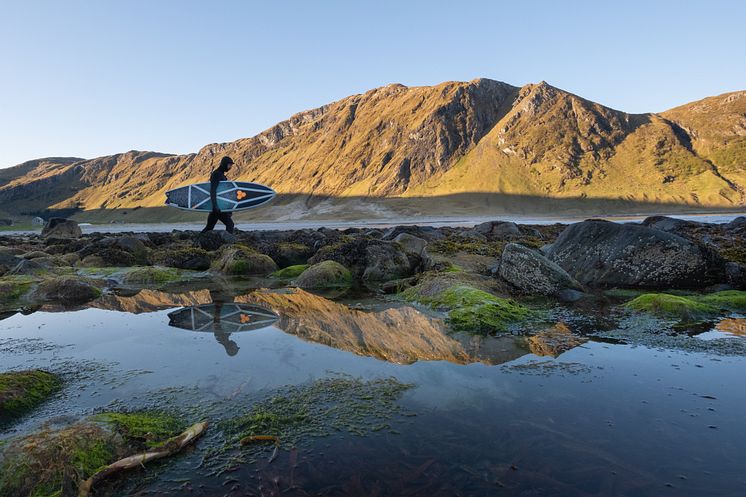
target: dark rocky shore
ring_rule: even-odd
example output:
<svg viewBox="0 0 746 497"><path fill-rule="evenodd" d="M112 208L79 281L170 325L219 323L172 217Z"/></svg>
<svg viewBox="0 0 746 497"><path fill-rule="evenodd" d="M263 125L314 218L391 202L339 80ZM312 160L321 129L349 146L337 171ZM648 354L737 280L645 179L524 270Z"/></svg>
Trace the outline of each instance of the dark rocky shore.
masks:
<svg viewBox="0 0 746 497"><path fill-rule="evenodd" d="M476 360L494 364L498 361L466 342L443 337L434 320L403 310L386 314L363 313L312 294L339 296L348 293L383 302L413 305L443 317L450 333L484 337L521 336L531 353L555 356L588 340L560 322L550 326L521 329L522 324L542 321L544 310L558 306L578 312L612 306L628 312L661 317L681 323L695 323L746 311L746 218L740 217L727 224L708 224L663 217L649 217L640 224L622 224L592 219L571 225L521 225L496 220L470 228L399 226L388 229L311 230L201 233L184 231L166 233L82 234L74 220L52 219L40 235L0 236L0 318L41 309L55 311L91 306L105 308L149 306L147 301L132 303L127 297L154 290L181 294L187 303L189 291L210 290L198 303L217 298L266 306L278 312L286 332L337 348L407 364L423 350L433 359L464 363ZM82 475L66 482L65 496L104 465L139 451L152 450L150 437L173 440L170 447L189 438L189 429L204 430L175 422L168 414L114 413L83 420L60 431L45 431L9 444L4 469L43 465L47 459L61 460L58 473L68 472L71 453L58 454L49 447L61 444L90 455L99 441L117 437L107 451L77 470ZM0 428L25 415L61 388L62 381L44 370L0 372ZM34 483L32 474L16 480L0 478L0 493L49 488ZM237 292L235 288L293 289L285 293ZM409 327L417 328L418 336L407 344L398 337ZM325 322L327 313L342 316L338 322ZM23 447L47 447L31 453Z"/></svg>

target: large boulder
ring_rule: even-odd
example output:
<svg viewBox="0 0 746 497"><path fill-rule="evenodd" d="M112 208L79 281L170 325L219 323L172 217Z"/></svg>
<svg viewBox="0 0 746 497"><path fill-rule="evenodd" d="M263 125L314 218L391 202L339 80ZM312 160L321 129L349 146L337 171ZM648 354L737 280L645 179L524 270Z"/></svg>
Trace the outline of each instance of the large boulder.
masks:
<svg viewBox="0 0 746 497"><path fill-rule="evenodd" d="M55 217L50 219L43 228L41 234L45 238L77 238L82 236L82 232L77 222L68 219Z"/></svg>
<svg viewBox="0 0 746 497"><path fill-rule="evenodd" d="M310 265L326 260L333 260L350 269L355 277L367 282L379 282L392 280L410 276L413 268L419 261L410 259L398 243L362 237L357 237L347 241L323 247L309 261Z"/></svg>
<svg viewBox="0 0 746 497"><path fill-rule="evenodd" d="M406 253L416 255L420 257L425 257L427 254L425 249L428 244L426 240L408 233L401 233L394 238L394 242L398 243Z"/></svg>
<svg viewBox="0 0 746 497"><path fill-rule="evenodd" d="M352 279L350 271L340 264L334 261L323 261L306 268L295 281L295 285L304 289L344 287L351 285Z"/></svg>
<svg viewBox="0 0 746 497"><path fill-rule="evenodd" d="M276 263L268 256L257 252L247 247L241 246L233 246L224 248L219 258L213 265L212 269L221 273L231 275L262 276L266 276L278 270Z"/></svg>
<svg viewBox="0 0 746 497"><path fill-rule="evenodd" d="M502 255L498 272L501 277L526 294L551 295L557 295L564 290L569 289L582 291L582 286L557 264L551 261L537 251L515 243L508 243L505 248Z"/></svg>
<svg viewBox="0 0 746 497"><path fill-rule="evenodd" d="M642 225L645 226L667 232L678 233L687 228L692 228L700 225L700 223L664 216L650 216L642 221Z"/></svg>
<svg viewBox="0 0 746 497"><path fill-rule="evenodd" d="M699 288L725 281L724 261L712 251L676 235L641 225L623 224L597 220L590 220L568 226L559 236L555 242L544 250L545 256L560 266L579 282L585 285L596 287L684 288Z"/></svg>
<svg viewBox="0 0 746 497"><path fill-rule="evenodd" d="M194 246L208 251L212 251L220 249L224 245L236 243L237 240L235 235L222 230L218 231L213 230L202 233L199 233L194 240Z"/></svg>
<svg viewBox="0 0 746 497"><path fill-rule="evenodd" d="M46 280L39 284L34 293L34 299L65 305L76 305L85 303L95 299L101 295L101 291L88 281L80 277L68 276Z"/></svg>

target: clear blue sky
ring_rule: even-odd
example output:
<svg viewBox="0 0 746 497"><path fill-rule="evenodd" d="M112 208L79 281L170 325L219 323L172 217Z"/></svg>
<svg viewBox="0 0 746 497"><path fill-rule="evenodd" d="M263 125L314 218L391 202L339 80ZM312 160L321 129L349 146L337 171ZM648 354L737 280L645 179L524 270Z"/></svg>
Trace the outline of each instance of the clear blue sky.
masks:
<svg viewBox="0 0 746 497"><path fill-rule="evenodd" d="M209 1L121 0L59 1L7 0L3 2L0 29L0 168L43 156L79 156L89 158L133 149L180 153L193 152L206 144L251 136L294 113L392 82L415 86L485 77L520 85L541 80L606 105L630 112L659 111L710 95L746 88L746 1L533 1L529 2L409 1Z"/></svg>

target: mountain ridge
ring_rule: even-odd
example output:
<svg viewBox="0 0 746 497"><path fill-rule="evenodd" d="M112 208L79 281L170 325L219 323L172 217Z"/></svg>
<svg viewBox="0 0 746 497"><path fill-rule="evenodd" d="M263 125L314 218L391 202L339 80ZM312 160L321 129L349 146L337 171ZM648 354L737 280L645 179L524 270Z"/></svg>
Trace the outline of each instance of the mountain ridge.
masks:
<svg viewBox="0 0 746 497"><path fill-rule="evenodd" d="M93 159L63 158L37 159L0 171L0 201L13 211L79 207L85 210L161 206L165 190L205 179L222 155L231 155L238 165L232 177L270 184L279 192L312 195L390 197L431 196L464 192L487 192L567 198L614 198L705 206L742 207L746 202L746 91L728 93L685 104L661 113L631 114L615 110L542 82L519 87L480 77L468 82L445 82L438 85L414 87L391 84L298 113L252 137L205 145L196 153L180 155L133 151Z"/></svg>

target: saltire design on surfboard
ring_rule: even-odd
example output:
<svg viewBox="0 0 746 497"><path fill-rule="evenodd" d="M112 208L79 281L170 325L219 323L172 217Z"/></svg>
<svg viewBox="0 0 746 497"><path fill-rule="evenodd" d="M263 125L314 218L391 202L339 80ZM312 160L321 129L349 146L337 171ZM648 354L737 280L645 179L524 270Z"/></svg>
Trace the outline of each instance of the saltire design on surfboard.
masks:
<svg viewBox="0 0 746 497"><path fill-rule="evenodd" d="M276 196L276 192L271 188L257 183L233 181L222 181L218 184L216 196L219 210L228 212L239 211L257 207L267 203ZM210 182L193 184L170 190L166 192L166 205L186 210L201 211L213 211L212 201L210 197Z"/></svg>
<svg viewBox="0 0 746 497"><path fill-rule="evenodd" d="M252 330L266 327L271 325L279 319L278 315L267 309L256 305L233 303L217 304L213 303L182 308L168 314L170 326L193 331L216 332L232 333Z"/></svg>

